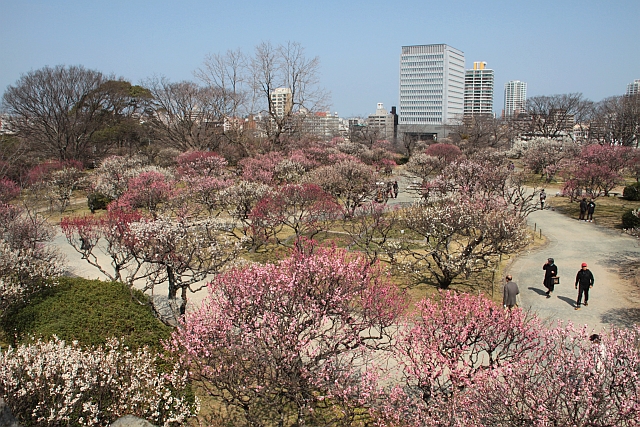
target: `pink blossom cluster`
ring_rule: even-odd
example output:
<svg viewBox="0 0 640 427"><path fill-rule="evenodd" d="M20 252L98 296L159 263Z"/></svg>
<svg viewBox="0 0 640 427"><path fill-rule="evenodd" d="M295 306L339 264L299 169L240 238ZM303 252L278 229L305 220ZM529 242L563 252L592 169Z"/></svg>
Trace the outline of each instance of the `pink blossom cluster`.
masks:
<svg viewBox="0 0 640 427"><path fill-rule="evenodd" d="M518 309L505 312L483 297L444 292L438 301L422 301L417 312L401 330L395 349L396 370L390 377L401 380L382 388L371 404L372 412L381 425L401 425L412 426L435 425L478 426L549 425L594 426L637 426L640 422L640 352L640 329L612 330L599 336L590 336L585 328L576 329L571 325L545 325L525 311Z"/></svg>
<svg viewBox="0 0 640 427"><path fill-rule="evenodd" d="M198 311L187 314L183 324L174 332L170 347L189 368L193 376L202 380L209 394L224 402L228 412L240 411L249 426L279 419L295 419L300 424L313 420L314 414L335 396L359 390L360 370L371 355L372 350L390 346L398 315L405 309L405 299L395 286L364 260L337 249L325 249L299 241L297 248L290 257L274 265L255 265L221 274L209 286L209 296ZM333 393L338 383L342 391Z"/></svg>

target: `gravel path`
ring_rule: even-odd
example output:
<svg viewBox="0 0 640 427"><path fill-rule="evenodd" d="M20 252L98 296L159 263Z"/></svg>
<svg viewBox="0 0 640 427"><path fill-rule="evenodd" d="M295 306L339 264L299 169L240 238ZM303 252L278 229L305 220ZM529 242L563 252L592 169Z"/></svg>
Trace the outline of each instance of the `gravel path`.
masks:
<svg viewBox="0 0 640 427"><path fill-rule="evenodd" d="M530 226L535 227L549 240L545 247L526 252L517 257L504 274L510 273L519 286L522 306L536 312L542 319L570 321L579 326L587 324L589 328L599 331L611 325L627 327L640 322L640 283L635 273L629 266L640 261L640 241L616 231L597 226L597 215L594 223L579 221L550 210L532 212L528 219ZM574 287L576 275L582 262L586 262L595 279L593 287L590 291L589 306L574 311L577 292ZM542 267L548 257L554 258L561 284L556 286L551 298L547 299L545 295L546 289L542 284L544 273Z"/></svg>

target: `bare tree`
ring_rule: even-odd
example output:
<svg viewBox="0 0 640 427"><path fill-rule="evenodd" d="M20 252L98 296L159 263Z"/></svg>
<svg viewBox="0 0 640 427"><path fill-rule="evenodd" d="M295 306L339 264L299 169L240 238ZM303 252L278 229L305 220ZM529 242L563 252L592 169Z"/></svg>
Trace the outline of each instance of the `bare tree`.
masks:
<svg viewBox="0 0 640 427"><path fill-rule="evenodd" d="M219 144L223 126L222 106L224 99L219 90L213 87L203 87L193 82L185 81L177 83L172 83L165 78L154 78L145 82L153 96L153 116L151 122L151 126L156 136L162 143L182 151L216 149Z"/></svg>
<svg viewBox="0 0 640 427"><path fill-rule="evenodd" d="M457 145L466 152L474 152L488 148L502 149L508 147L515 137L515 132L509 121L484 115L473 116L465 117L452 127L449 137L455 145Z"/></svg>
<svg viewBox="0 0 640 427"><path fill-rule="evenodd" d="M229 50L224 54L212 54L207 56L201 68L197 69L193 74L207 87L213 88L215 92L220 98L217 104L220 108L218 112L225 122L221 134L223 141L241 150L242 154L246 155L249 151L248 145L252 138L254 129L247 125L243 118L255 112L254 105L255 98L251 96L251 80L248 65L249 60L241 50Z"/></svg>
<svg viewBox="0 0 640 427"><path fill-rule="evenodd" d="M254 56L250 61L253 94L256 98L256 107L263 118L264 129L271 142L277 144L281 143L281 135L292 135L299 132L306 113L316 111L326 111L327 93L318 86L319 68L319 57L307 58L304 52L304 48L297 42L289 42L283 45L274 46L266 41L256 47ZM278 105L274 95L277 89L283 89L284 101L283 105Z"/></svg>
<svg viewBox="0 0 640 427"><path fill-rule="evenodd" d="M607 98L595 105L594 116L589 131L590 139L606 144L618 144L626 146L633 146L638 147L640 131L640 95L635 95L631 96L616 96Z"/></svg>
<svg viewBox="0 0 640 427"><path fill-rule="evenodd" d="M79 160L85 162L99 158L120 142L131 139L140 129L140 118L150 94L145 89L120 79L78 66L66 66L60 65L53 68L47 67L24 74L15 85L9 86L3 97L3 109L7 116L8 127L25 143L35 157L54 158L60 160Z"/></svg>
<svg viewBox="0 0 640 427"><path fill-rule="evenodd" d="M593 104L591 101L584 99L580 93L572 93L570 94L565 94L546 96L538 96L527 99L526 110L531 119L528 132L533 136L539 136L549 138L558 138L572 133L574 123L584 123L590 115L592 110Z"/></svg>
<svg viewBox="0 0 640 427"><path fill-rule="evenodd" d="M98 89L108 79L100 72L86 69L80 66L64 66L60 65L53 68L47 67L22 75L15 85L9 86L3 96L3 110L7 113L9 128L29 144L34 152L45 157L53 157L61 160L76 159L84 159L89 156L92 136L102 125L101 116L103 107Z"/></svg>

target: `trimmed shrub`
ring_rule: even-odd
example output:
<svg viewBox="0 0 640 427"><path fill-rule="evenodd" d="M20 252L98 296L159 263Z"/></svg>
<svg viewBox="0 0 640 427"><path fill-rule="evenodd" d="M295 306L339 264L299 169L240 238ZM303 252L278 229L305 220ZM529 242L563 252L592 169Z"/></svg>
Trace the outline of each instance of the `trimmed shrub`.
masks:
<svg viewBox="0 0 640 427"><path fill-rule="evenodd" d="M640 228L640 210L629 210L622 215L622 225L623 229L627 229Z"/></svg>
<svg viewBox="0 0 640 427"><path fill-rule="evenodd" d="M628 200L635 201L640 201L640 183L637 182L632 184L625 187L623 191L623 197Z"/></svg>
<svg viewBox="0 0 640 427"><path fill-rule="evenodd" d="M82 345L89 346L104 345L111 336L120 339L122 344L134 349L146 346L161 350L161 340L169 338L172 329L155 318L149 306L139 302L147 302L147 297L137 290L131 291L126 285L118 282L109 282L63 277L58 286L46 289L34 295L28 303L11 306L6 312L1 325L6 337L13 346L29 341L31 337L49 340L55 335L60 339L69 342L77 341Z"/></svg>
<svg viewBox="0 0 640 427"><path fill-rule="evenodd" d="M106 210L107 206L113 199L106 195L99 193L92 193L87 195L87 200L89 209L93 214L97 210Z"/></svg>

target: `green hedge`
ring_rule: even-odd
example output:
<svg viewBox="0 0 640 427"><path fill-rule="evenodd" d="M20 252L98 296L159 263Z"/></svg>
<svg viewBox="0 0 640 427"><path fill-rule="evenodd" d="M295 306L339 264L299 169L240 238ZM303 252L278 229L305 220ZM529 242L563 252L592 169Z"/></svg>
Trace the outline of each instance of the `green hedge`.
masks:
<svg viewBox="0 0 640 427"><path fill-rule="evenodd" d="M623 197L628 200L636 201L640 201L640 183L637 182L632 184L625 187L623 191Z"/></svg>
<svg viewBox="0 0 640 427"><path fill-rule="evenodd" d="M29 303L12 307L3 315L1 327L7 340L15 346L32 337L47 339L54 335L66 341L76 340L85 345L95 345L104 344L107 338L114 337L122 338L124 344L134 349L144 346L161 349L160 341L169 337L172 329L156 319L150 307L138 301L147 301L147 297L135 289L133 293L126 285L116 282L107 282L77 278L61 278L58 286L42 291L31 298Z"/></svg>

